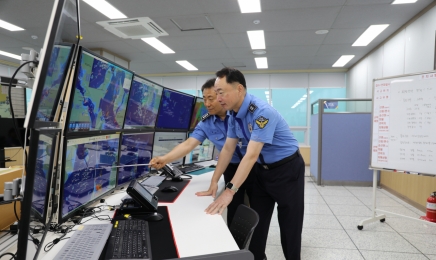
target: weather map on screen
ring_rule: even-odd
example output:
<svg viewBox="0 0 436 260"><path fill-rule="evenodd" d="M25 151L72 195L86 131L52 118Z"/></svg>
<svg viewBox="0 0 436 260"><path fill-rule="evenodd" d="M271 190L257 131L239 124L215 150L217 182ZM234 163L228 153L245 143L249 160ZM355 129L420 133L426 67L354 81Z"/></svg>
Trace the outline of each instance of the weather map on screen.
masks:
<svg viewBox="0 0 436 260"><path fill-rule="evenodd" d="M82 50L75 83L74 96L72 103L69 121L69 131L74 132L98 130L116 130L121 129L123 125L130 88L133 76L133 73Z"/></svg>
<svg viewBox="0 0 436 260"><path fill-rule="evenodd" d="M194 148L191 152L186 155L185 160L185 164L198 162L212 160L213 158L214 145L207 139L201 143L201 144ZM189 137L190 137L192 133L189 133Z"/></svg>
<svg viewBox="0 0 436 260"><path fill-rule="evenodd" d="M188 129L189 126L191 113L194 100L194 96L189 95L178 92L173 91L169 89L164 89L160 106L159 113L156 128L179 129Z"/></svg>
<svg viewBox="0 0 436 260"><path fill-rule="evenodd" d="M122 136L119 162L120 166L124 166L119 168L117 180L117 185L121 185L130 181L141 177L148 173L149 173L149 166L130 166L128 165L141 164L148 164L150 161L152 156L153 140L153 133L142 133L140 134L125 134Z"/></svg>
<svg viewBox="0 0 436 260"><path fill-rule="evenodd" d="M196 126L201 120L202 116L206 114L208 111L205 106L203 98L196 97L196 101L192 114L190 126L190 130L194 129Z"/></svg>
<svg viewBox="0 0 436 260"><path fill-rule="evenodd" d="M116 184L116 175L117 171L116 167L118 163L119 134L113 134L109 135L97 136L67 140L65 159L64 163L62 205L62 218L70 213L92 201L114 188Z"/></svg>
<svg viewBox="0 0 436 260"><path fill-rule="evenodd" d="M65 80L68 69L69 62L72 50L72 46L54 45L50 59L48 70L46 75L44 85L37 112L36 120L43 121L54 121L55 109L59 101L60 92L62 91L62 86Z"/></svg>
<svg viewBox="0 0 436 260"><path fill-rule="evenodd" d="M160 86L141 78L135 76L132 83L130 94L127 106L126 118L124 128L127 129L153 127L155 126L156 119L162 94L163 89L164 88Z"/></svg>

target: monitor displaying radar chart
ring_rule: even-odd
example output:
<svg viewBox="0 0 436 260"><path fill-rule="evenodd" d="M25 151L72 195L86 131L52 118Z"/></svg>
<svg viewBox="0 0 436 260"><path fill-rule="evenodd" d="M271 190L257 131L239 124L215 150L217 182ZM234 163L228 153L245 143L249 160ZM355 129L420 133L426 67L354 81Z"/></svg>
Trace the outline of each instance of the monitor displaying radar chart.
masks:
<svg viewBox="0 0 436 260"><path fill-rule="evenodd" d="M156 128L173 129L179 129L188 130L190 121L191 113L193 106L194 100L194 96L186 94L165 88L163 91L162 98L160 105L156 127Z"/></svg>
<svg viewBox="0 0 436 260"><path fill-rule="evenodd" d="M205 139L201 144L194 148L191 152L186 155L184 164L193 163L212 160L213 159L214 147L213 143L212 143L207 139ZM191 137L192 133L189 133L189 137Z"/></svg>
<svg viewBox="0 0 436 260"><path fill-rule="evenodd" d="M199 97L196 97L196 100L194 108L192 112L190 127L189 129L191 130L195 129L196 125L201 121L202 116L209 112L208 111L204 104L204 99Z"/></svg>
<svg viewBox="0 0 436 260"><path fill-rule="evenodd" d="M90 203L115 188L117 171L118 159L119 140L120 134L110 134L90 137L71 139L67 139L66 144L61 185L61 223L72 215L79 209Z"/></svg>
<svg viewBox="0 0 436 260"><path fill-rule="evenodd" d="M153 157L161 156L166 154L179 144L185 141L186 139L186 132L156 132L154 138L153 153ZM183 162L183 158L177 160L172 162L175 165L181 165Z"/></svg>
<svg viewBox="0 0 436 260"><path fill-rule="evenodd" d="M154 128L162 95L163 87L152 82L142 78L135 75L131 87L129 99L127 105L127 109L125 122L124 127L126 129Z"/></svg>
<svg viewBox="0 0 436 260"><path fill-rule="evenodd" d="M133 73L86 50L82 47L79 51L79 60L76 72L69 113L68 132L77 132L101 130L120 130L123 126L131 84L133 77Z"/></svg>

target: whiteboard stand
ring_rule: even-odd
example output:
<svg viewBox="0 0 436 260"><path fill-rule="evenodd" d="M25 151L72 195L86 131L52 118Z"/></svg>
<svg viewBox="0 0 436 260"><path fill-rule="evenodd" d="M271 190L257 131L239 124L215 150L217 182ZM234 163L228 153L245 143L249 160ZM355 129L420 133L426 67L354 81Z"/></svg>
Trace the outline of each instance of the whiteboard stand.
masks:
<svg viewBox="0 0 436 260"><path fill-rule="evenodd" d="M376 214L377 212L384 213L401 217L420 222L427 225L434 226L436 227L436 223L416 218L391 212L383 210L377 209L376 208L376 201L377 179L377 174L378 170L374 169L373 172L373 194L372 213L372 217L361 221L358 226L357 225L358 230L362 230L364 225L367 224L378 221L383 222L385 221L386 216L385 214L377 215Z"/></svg>

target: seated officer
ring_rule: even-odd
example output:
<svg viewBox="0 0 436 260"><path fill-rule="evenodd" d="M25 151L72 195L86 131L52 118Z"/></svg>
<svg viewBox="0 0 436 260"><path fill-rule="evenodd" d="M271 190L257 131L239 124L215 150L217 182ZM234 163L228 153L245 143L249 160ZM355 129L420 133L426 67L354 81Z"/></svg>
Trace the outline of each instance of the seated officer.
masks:
<svg viewBox="0 0 436 260"><path fill-rule="evenodd" d="M180 144L167 154L162 156L153 158L150 162L151 167L161 169L164 165L184 156L200 144L207 138L212 142L220 152L226 139L228 116L225 109L218 103L215 92L213 88L215 82L215 78L208 80L202 87L202 91L205 105L209 113L204 115L192 134L186 141ZM252 187L252 175L249 175L246 182L239 189L238 195L234 197L234 200L227 206L228 210L227 215L227 223L229 227L238 206L244 203L244 196L246 191L250 201ZM246 148L247 143L242 144L235 150L229 163L223 174L227 184L233 177ZM208 191L197 192L196 195L201 196L215 196L218 188L218 181L221 176L214 173Z"/></svg>

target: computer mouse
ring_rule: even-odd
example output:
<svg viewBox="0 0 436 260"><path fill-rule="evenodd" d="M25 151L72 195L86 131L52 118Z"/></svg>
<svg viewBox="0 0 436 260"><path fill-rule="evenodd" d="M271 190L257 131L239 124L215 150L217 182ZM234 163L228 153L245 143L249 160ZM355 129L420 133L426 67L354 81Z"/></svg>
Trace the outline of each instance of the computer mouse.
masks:
<svg viewBox="0 0 436 260"><path fill-rule="evenodd" d="M145 216L143 219L147 221L153 222L155 221L159 221L163 219L163 216L160 214L156 212Z"/></svg>
<svg viewBox="0 0 436 260"><path fill-rule="evenodd" d="M212 168L216 168L216 166L217 165L213 164L208 167Z"/></svg>
<svg viewBox="0 0 436 260"><path fill-rule="evenodd" d="M165 187L163 190L162 188L162 192L175 192L179 190L175 187L173 186L169 186Z"/></svg>

